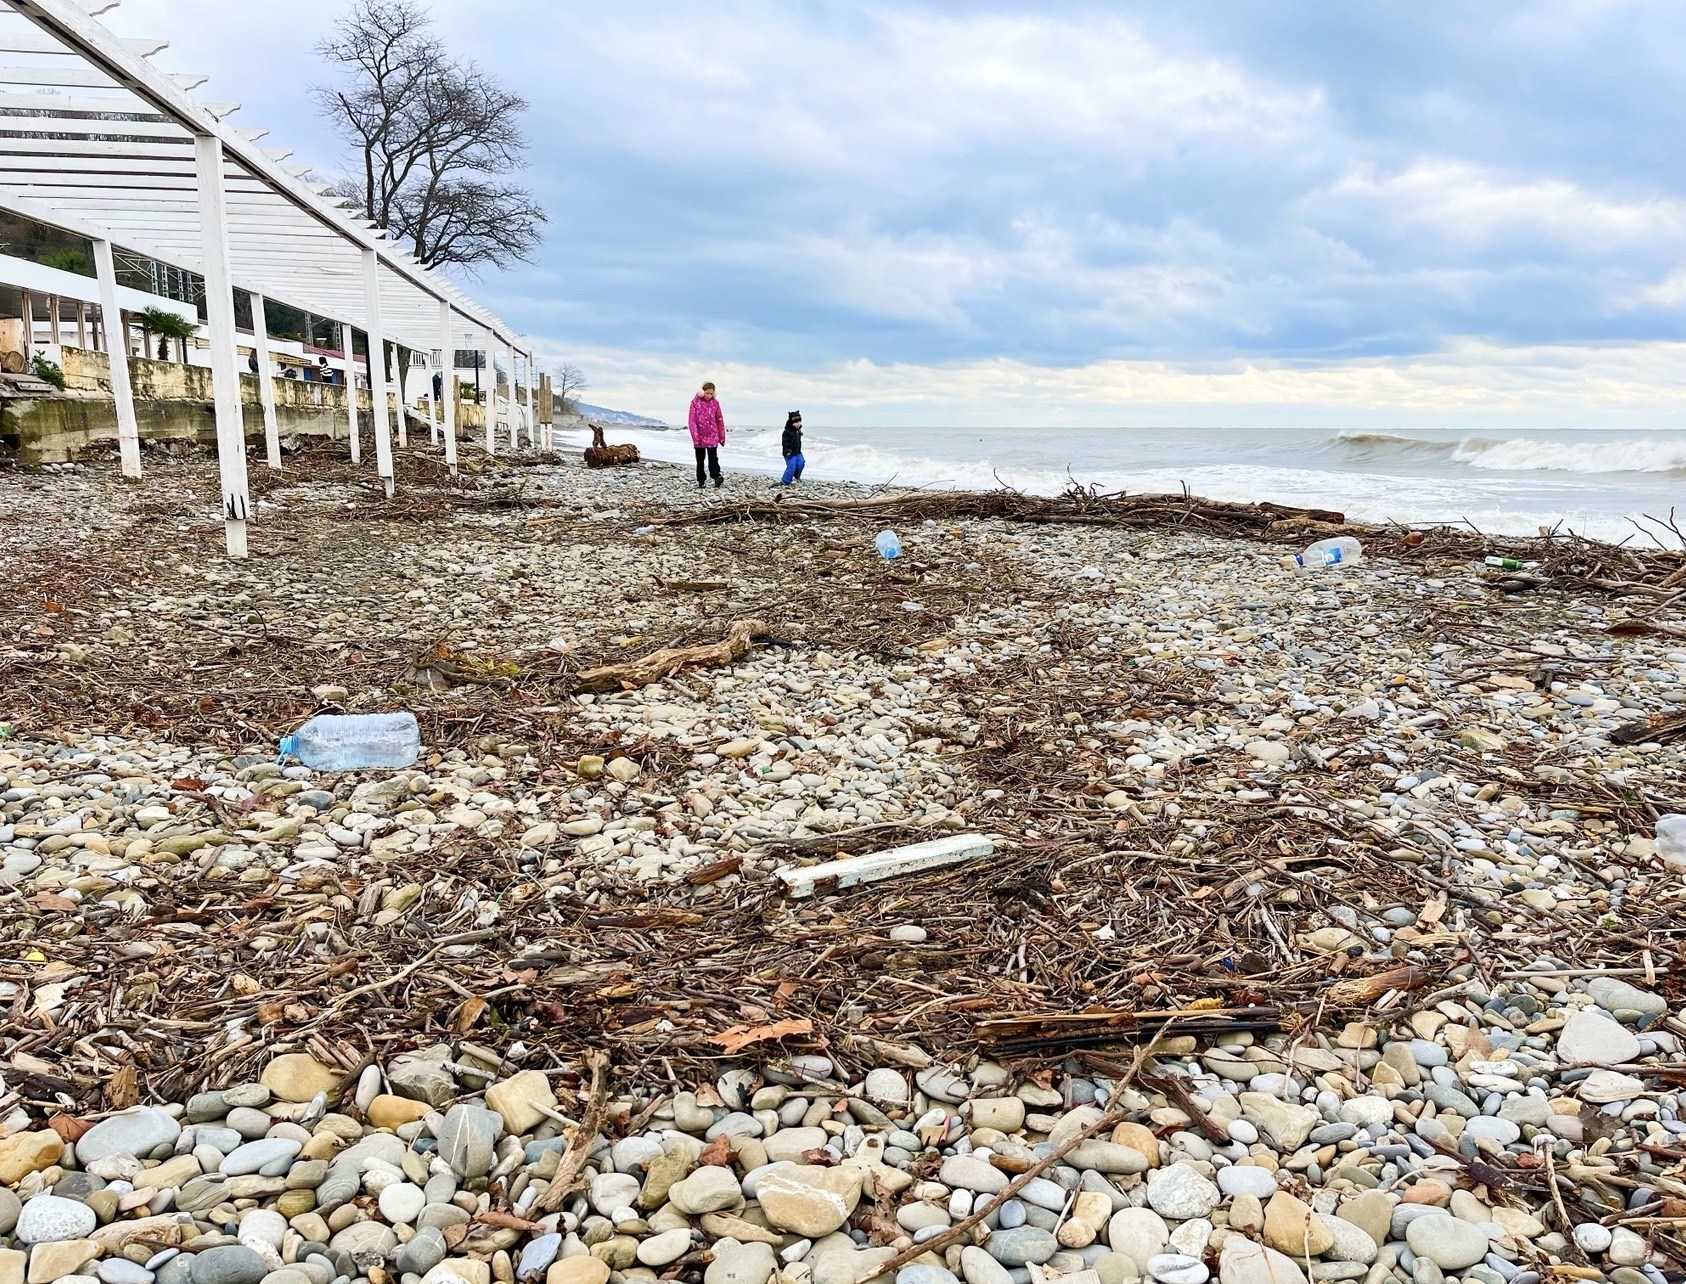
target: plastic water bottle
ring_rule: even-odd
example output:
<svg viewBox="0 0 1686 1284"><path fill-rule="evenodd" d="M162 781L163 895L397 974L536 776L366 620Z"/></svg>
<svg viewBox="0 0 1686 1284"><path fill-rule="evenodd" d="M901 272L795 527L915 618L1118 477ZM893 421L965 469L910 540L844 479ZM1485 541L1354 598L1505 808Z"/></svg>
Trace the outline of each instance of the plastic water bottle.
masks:
<svg viewBox="0 0 1686 1284"><path fill-rule="evenodd" d="M369 769L393 769L411 766L420 754L420 734L415 716L408 712L389 714L357 715L320 715L311 719L296 733L281 738L280 753L286 757L296 757L313 770L333 772Z"/></svg>
<svg viewBox="0 0 1686 1284"><path fill-rule="evenodd" d="M1301 554L1286 559L1289 566L1303 572L1324 570L1335 566L1355 563L1362 560L1362 547L1359 540L1351 536L1342 536L1315 542Z"/></svg>
<svg viewBox="0 0 1686 1284"><path fill-rule="evenodd" d="M1686 872L1686 815L1672 814L1661 817L1655 827L1655 850L1657 855L1669 869Z"/></svg>
<svg viewBox="0 0 1686 1284"><path fill-rule="evenodd" d="M901 553L901 543L897 534L891 530L884 530L877 535L874 542L877 550L885 560L893 560L899 557Z"/></svg>

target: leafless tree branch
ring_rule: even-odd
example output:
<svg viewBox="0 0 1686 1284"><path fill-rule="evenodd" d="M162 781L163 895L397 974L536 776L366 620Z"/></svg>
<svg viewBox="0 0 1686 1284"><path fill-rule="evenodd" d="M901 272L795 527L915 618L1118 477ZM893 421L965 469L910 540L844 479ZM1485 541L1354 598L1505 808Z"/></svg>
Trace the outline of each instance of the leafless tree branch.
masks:
<svg viewBox="0 0 1686 1284"><path fill-rule="evenodd" d="M418 0L358 0L333 37L319 44L319 53L342 72L342 83L316 91L319 104L343 139L357 151L361 181L345 180L335 190L373 222L408 244L417 259L429 266L453 265L471 272L487 263L502 268L529 258L541 240L547 215L528 189L503 179L524 166L527 143L521 123L528 104L475 66L454 62L443 42L429 33L431 17Z"/></svg>

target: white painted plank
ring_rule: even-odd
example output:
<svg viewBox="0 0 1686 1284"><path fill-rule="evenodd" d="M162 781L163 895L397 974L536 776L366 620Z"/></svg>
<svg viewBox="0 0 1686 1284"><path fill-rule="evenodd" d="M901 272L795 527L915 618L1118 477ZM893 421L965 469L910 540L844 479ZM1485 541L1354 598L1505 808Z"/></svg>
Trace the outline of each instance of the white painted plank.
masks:
<svg viewBox="0 0 1686 1284"><path fill-rule="evenodd" d="M980 835L956 835L866 855L805 866L783 866L774 871L794 899L813 896L818 884L824 883L839 889L863 883L940 868L993 854L995 847L992 837Z"/></svg>

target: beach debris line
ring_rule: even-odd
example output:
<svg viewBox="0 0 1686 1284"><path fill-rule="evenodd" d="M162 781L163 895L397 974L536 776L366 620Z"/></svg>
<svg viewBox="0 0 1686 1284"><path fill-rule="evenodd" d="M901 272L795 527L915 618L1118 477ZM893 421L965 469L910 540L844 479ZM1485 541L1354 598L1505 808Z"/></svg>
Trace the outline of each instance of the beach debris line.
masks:
<svg viewBox="0 0 1686 1284"><path fill-rule="evenodd" d="M982 835L955 835L864 855L805 865L785 865L775 870L775 875L784 883L792 898L811 897L821 883L840 889L863 883L928 871L990 855L995 851L994 839Z"/></svg>
<svg viewBox="0 0 1686 1284"><path fill-rule="evenodd" d="M641 460L639 448L631 444L610 445L606 443L604 429L596 423L589 423L593 436L592 445L584 450L584 460L589 468L598 469L635 464Z"/></svg>
<svg viewBox="0 0 1686 1284"><path fill-rule="evenodd" d="M580 690L602 692L646 686L672 676L689 667L701 665L718 666L729 664L745 656L755 638L766 634L765 624L755 619L739 619L730 624L725 638L718 642L660 649L636 660L582 671L576 676Z"/></svg>

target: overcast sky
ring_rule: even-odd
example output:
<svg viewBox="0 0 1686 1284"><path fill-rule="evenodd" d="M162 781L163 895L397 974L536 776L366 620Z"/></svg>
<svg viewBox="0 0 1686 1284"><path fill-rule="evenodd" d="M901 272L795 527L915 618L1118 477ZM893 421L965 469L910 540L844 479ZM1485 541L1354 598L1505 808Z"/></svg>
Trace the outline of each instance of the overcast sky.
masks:
<svg viewBox="0 0 1686 1284"><path fill-rule="evenodd" d="M770 419L789 404L852 423L1292 423L1323 416L1393 423L1680 424L1686 380L1686 169L1681 165L1686 41L1678 0L1413 0L1157 3L895 3L435 0L438 25L456 52L497 72L531 101L532 183L552 214L548 240L534 266L488 277L472 287L553 360L574 360L593 382L592 400L675 419L697 380L712 375L738 419ZM307 92L326 75L312 49L349 0L128 0L104 20L120 33L171 38L160 66L212 74L200 96L244 103L233 124L263 125L326 176L343 163Z"/></svg>

